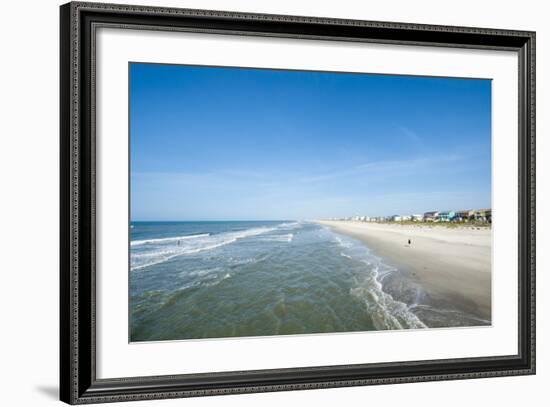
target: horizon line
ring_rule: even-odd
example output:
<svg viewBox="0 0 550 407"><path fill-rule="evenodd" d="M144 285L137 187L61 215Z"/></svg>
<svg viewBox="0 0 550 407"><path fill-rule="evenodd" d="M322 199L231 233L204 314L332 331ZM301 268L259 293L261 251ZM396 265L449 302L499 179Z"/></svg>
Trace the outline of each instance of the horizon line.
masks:
<svg viewBox="0 0 550 407"><path fill-rule="evenodd" d="M131 222L219 222L224 221L245 222L251 222L274 221L295 221L306 220L304 219L297 219L288 218L284 219L198 219L176 220L128 220Z"/></svg>

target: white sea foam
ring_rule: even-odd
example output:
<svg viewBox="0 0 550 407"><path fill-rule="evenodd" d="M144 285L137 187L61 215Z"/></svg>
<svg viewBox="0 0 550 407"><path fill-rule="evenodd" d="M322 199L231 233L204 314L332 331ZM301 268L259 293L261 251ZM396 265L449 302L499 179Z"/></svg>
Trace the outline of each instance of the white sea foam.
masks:
<svg viewBox="0 0 550 407"><path fill-rule="evenodd" d="M289 234L281 235L276 235L263 237L261 240L263 241L280 242L285 242L289 243L293 241L294 234L290 233Z"/></svg>
<svg viewBox="0 0 550 407"><path fill-rule="evenodd" d="M196 235L192 235L187 239L176 237L160 239L149 239L146 244L132 245L131 256L131 270L139 270L154 265L162 263L179 256L190 255L212 250L235 242L238 240L270 232L277 228L271 227L260 227L240 231L220 233L212 235L208 234Z"/></svg>
<svg viewBox="0 0 550 407"><path fill-rule="evenodd" d="M232 277L232 274L230 273L226 273L226 274L221 277L222 278L217 278L212 281L205 282L204 284L206 287L210 287L215 286L219 284L223 281Z"/></svg>
<svg viewBox="0 0 550 407"><path fill-rule="evenodd" d="M352 248L354 245L354 243L349 241L345 240L339 236L336 235L335 238L336 243L342 247L345 248Z"/></svg>
<svg viewBox="0 0 550 407"><path fill-rule="evenodd" d="M343 250L340 254L344 257L361 261L365 264L365 275L361 278L356 280L356 286L350 290L350 294L355 296L363 300L375 326L378 330L412 328L425 328L427 327L409 308L406 304L393 298L391 294L388 293L383 290L382 280L396 270L383 263L380 258L372 254L368 248L350 238L336 235L334 240Z"/></svg>
<svg viewBox="0 0 550 407"><path fill-rule="evenodd" d="M210 233L206 233L204 234L188 235L172 237L164 238L151 239L131 241L130 246L138 246L147 244L168 243L173 242L177 242L183 240L200 238L210 236Z"/></svg>
<svg viewBox="0 0 550 407"><path fill-rule="evenodd" d="M180 277L203 277L209 275L210 275L223 271L223 267L211 267L213 268L201 269L189 272L188 271L184 271L180 273L179 274Z"/></svg>
<svg viewBox="0 0 550 407"><path fill-rule="evenodd" d="M230 266L240 266L254 264L263 261L269 257L269 255L263 255L258 257L240 258L236 258L230 257L228 260Z"/></svg>
<svg viewBox="0 0 550 407"><path fill-rule="evenodd" d="M300 227L301 227L302 223L300 222L286 222L288 223L283 223L278 225L277 228L280 229L294 229Z"/></svg>

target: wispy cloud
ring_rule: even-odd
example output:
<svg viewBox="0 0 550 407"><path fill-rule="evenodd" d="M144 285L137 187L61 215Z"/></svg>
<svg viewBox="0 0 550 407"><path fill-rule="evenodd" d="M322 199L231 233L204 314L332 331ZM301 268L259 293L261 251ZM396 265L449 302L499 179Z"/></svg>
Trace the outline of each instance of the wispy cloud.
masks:
<svg viewBox="0 0 550 407"><path fill-rule="evenodd" d="M405 139L418 145L422 144L422 139L416 132L409 128L404 126L398 126L398 129Z"/></svg>
<svg viewBox="0 0 550 407"><path fill-rule="evenodd" d="M313 169L281 168L270 171L254 171L237 168L203 172L132 172L132 195L133 213L144 214L144 208L153 207L169 216L192 213L205 217L223 217L226 212L235 218L246 216L247 211L260 218L267 218L342 216L351 213L362 213L383 214L387 212L416 211L428 210L432 207L450 208L471 206L470 202L479 201L479 197L486 194L472 186L468 175L472 170L471 155L454 153L420 158L382 160L362 163L316 173Z"/></svg>
<svg viewBox="0 0 550 407"><path fill-rule="evenodd" d="M465 157L453 154L434 157L402 160L395 160L375 161L344 168L314 176L307 176L298 178L298 182L303 183L308 183L323 182L351 176L381 176L386 178L397 174L406 175L415 175L415 173L424 170L432 170L442 165L447 165L456 163Z"/></svg>
<svg viewBox="0 0 550 407"><path fill-rule="evenodd" d="M252 185L263 190L283 187L288 188L327 183L345 179L349 181L355 178L360 177L374 181L383 179L387 181L396 177L418 177L434 171L449 167L457 170L462 167L458 165L461 161L466 161L468 157L457 154L448 154L422 158L374 161L327 171L314 175L300 171L287 171L283 169L273 172L268 172L234 169L226 169L217 171L199 172L133 172L131 176L143 180L163 180L172 184L178 184L182 186L199 186L203 188L214 187L219 188Z"/></svg>

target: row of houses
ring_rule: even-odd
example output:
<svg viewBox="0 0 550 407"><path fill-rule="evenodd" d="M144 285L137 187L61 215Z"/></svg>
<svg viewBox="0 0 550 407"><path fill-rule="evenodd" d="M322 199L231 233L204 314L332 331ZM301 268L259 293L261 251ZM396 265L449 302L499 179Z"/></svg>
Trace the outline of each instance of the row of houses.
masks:
<svg viewBox="0 0 550 407"><path fill-rule="evenodd" d="M475 209L455 211L433 211L424 213L423 220L426 221L442 222L463 221L474 221L491 223L492 219L492 209L488 208L486 209Z"/></svg>
<svg viewBox="0 0 550 407"><path fill-rule="evenodd" d="M485 223L492 223L492 210L490 209L475 209L455 211L430 211L423 214L401 215L395 215L378 217L360 216L346 218L343 220L350 220L366 222L403 222L407 221L422 222L458 222L473 221Z"/></svg>

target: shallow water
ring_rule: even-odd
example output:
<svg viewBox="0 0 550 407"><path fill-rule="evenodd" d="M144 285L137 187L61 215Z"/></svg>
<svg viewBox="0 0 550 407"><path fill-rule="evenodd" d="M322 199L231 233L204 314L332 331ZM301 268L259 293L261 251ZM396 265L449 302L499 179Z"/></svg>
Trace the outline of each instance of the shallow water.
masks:
<svg viewBox="0 0 550 407"><path fill-rule="evenodd" d="M131 229L130 264L130 341L143 341L360 331L447 326L479 325L483 323L456 310L433 309L425 292L399 271L386 265L362 243L334 232L325 226L304 222L285 221L281 222L133 222Z"/></svg>

